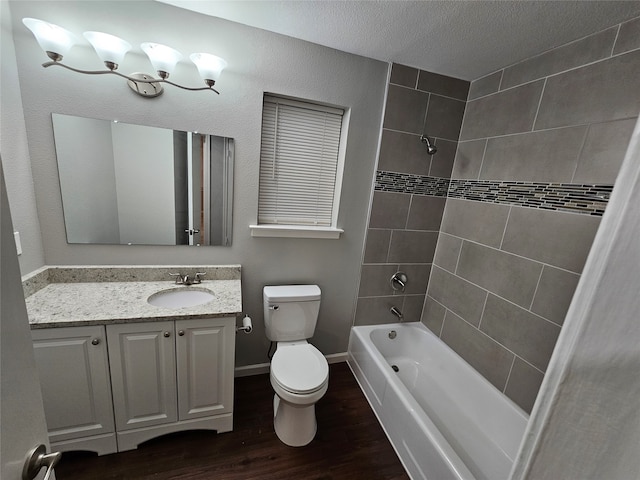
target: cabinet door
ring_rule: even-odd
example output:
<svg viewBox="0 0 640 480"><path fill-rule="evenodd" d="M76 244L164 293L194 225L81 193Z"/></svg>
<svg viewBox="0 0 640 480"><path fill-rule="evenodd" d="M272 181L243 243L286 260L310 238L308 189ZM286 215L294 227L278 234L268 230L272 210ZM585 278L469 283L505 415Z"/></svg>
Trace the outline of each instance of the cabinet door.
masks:
<svg viewBox="0 0 640 480"><path fill-rule="evenodd" d="M178 388L179 420L183 420L232 412L233 408L233 387L235 344L235 319L231 317L221 318L176 321L177 370Z"/></svg>
<svg viewBox="0 0 640 480"><path fill-rule="evenodd" d="M173 422L177 421L177 409L174 322L161 322L131 323L107 325L107 330L116 430L121 431Z"/></svg>
<svg viewBox="0 0 640 480"><path fill-rule="evenodd" d="M84 327L54 328L31 330L37 366L39 374L50 441L54 442L110 433L114 432L113 418L104 326L88 326Z"/></svg>

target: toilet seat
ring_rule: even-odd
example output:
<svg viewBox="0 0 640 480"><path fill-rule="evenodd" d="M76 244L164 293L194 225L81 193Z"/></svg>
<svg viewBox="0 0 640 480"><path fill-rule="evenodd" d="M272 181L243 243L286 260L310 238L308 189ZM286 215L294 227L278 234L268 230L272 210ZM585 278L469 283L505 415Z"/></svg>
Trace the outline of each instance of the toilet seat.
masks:
<svg viewBox="0 0 640 480"><path fill-rule="evenodd" d="M271 361L271 377L274 382L283 389L291 393L300 395L313 393L323 388L328 380L328 364L322 353L309 343L278 347Z"/></svg>

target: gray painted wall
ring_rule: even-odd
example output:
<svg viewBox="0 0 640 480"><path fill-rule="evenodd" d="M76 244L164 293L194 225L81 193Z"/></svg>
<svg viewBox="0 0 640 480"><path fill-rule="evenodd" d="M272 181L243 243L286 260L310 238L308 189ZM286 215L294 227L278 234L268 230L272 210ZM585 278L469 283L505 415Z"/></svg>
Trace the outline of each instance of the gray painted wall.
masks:
<svg viewBox="0 0 640 480"><path fill-rule="evenodd" d="M265 362L268 342L263 332L261 287L268 284L317 283L323 290L323 302L313 343L325 354L345 352L353 316L368 207L379 138L387 74L387 64L154 2L82 2L82 8L72 2L10 2L30 158L44 248L44 263L52 265L116 264L241 264L243 268L243 306L254 319L254 333L237 337L237 365ZM50 116L52 112L119 120L123 122L210 133L236 139L233 247L172 247L67 245L65 238ZM350 108L351 112L340 212L337 225L346 231L339 240L252 238L248 226L256 222L262 98L267 91ZM54 67L45 70L39 65L47 59L20 19L29 16L44 19L78 33L88 30L106 31L124 38L134 45L150 40L163 42L186 54L196 51L207 51L225 58L229 64L218 83L220 96L207 92L187 92L169 86L162 97L152 100L134 95L122 80L112 76L88 77ZM74 47L66 60L79 68L98 69L102 66L88 45ZM201 84L194 66L182 61L172 78L176 82L195 85ZM130 53L119 68L125 73L152 70L146 57ZM23 191L9 191L17 226L34 216L34 211L22 212ZM8 184L19 181L6 169ZM32 248L24 256L37 255Z"/></svg>
<svg viewBox="0 0 640 480"><path fill-rule="evenodd" d="M7 194L11 201L11 212L14 229L20 233L22 248L25 253L19 257L20 270L23 274L34 270L44 265L45 261L30 160L29 156L23 106L21 100L21 90L18 75L13 37L13 28L8 2L0 2L1 41L0 84L0 153L5 174Z"/></svg>

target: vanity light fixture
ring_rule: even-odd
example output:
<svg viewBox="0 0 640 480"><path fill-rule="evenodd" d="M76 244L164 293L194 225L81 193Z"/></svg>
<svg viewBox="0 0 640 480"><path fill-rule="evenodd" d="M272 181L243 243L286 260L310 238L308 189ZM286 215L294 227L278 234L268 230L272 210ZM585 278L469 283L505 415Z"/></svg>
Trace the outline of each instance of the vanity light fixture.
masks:
<svg viewBox="0 0 640 480"><path fill-rule="evenodd" d="M182 56L179 52L170 47L156 43L145 42L140 45L141 49L146 53L159 78L143 73L122 74L116 70L132 46L124 40L110 34L92 31L84 32L84 36L94 48L99 58L104 62L108 70L91 71L74 68L62 63L63 58L75 44L80 43L80 38L71 32L59 26L33 18L23 18L23 24L31 30L40 46L51 60L41 65L45 68L56 65L78 73L94 75L113 74L126 79L130 88L137 93L145 97L156 97L163 93L163 82L179 88L192 91L209 90L219 94L217 90L213 88L221 73L227 65L226 61L219 57L206 53L192 53L189 58L196 66L206 85L205 87L187 87L167 80Z"/></svg>

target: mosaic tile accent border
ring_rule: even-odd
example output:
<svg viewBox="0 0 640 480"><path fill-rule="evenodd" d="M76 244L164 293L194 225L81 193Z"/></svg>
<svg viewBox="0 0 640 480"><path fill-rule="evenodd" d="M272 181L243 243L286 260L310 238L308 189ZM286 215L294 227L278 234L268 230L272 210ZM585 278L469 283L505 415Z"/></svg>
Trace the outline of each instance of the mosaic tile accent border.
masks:
<svg viewBox="0 0 640 480"><path fill-rule="evenodd" d="M614 186L610 184L585 184L503 181L496 181L449 179L382 171L377 171L375 186L376 191L442 196L493 203L515 205L548 210L564 211L602 217Z"/></svg>
<svg viewBox="0 0 640 480"><path fill-rule="evenodd" d="M446 178L442 178L401 173L384 171L376 171L375 190L378 191L414 194L446 197L450 180Z"/></svg>
<svg viewBox="0 0 640 480"><path fill-rule="evenodd" d="M549 210L566 211L602 217L614 185L582 184L525 182L493 181L463 180L451 180L447 197L481 201L492 203L508 204Z"/></svg>

